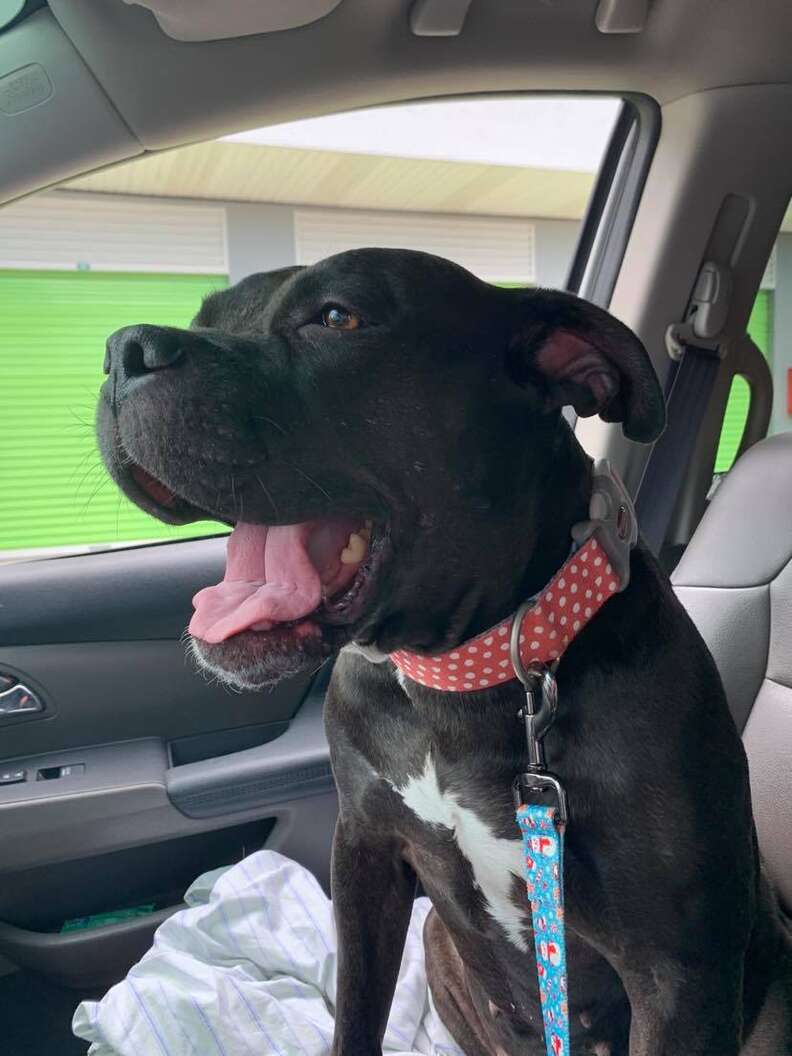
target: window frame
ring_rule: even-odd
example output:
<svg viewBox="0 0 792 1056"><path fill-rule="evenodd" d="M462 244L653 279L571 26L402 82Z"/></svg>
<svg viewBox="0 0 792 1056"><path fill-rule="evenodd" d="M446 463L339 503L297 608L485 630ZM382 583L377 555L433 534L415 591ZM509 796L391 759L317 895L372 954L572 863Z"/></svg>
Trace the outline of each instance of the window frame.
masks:
<svg viewBox="0 0 792 1056"><path fill-rule="evenodd" d="M661 111L656 101L645 95L629 93L622 96L622 108L613 129L582 224L567 279L567 290L606 308L612 297L661 129Z"/></svg>
<svg viewBox="0 0 792 1056"><path fill-rule="evenodd" d="M653 99L636 93L590 92L548 90L536 92L480 93L458 96L448 95L437 97L433 101L450 101L467 98L494 100L501 98L606 98L621 101L621 107L607 143L580 226L565 285L566 289L607 308L617 279L660 131L660 108ZM183 543L209 537L203 534L180 539L119 540L115 542L53 547L59 552L25 556L22 560L49 560L81 554ZM567 408L570 423L574 426L575 416ZM218 526L216 535L226 534L222 527ZM403 105L408 101L402 100L392 105ZM4 563L0 550L0 563Z"/></svg>

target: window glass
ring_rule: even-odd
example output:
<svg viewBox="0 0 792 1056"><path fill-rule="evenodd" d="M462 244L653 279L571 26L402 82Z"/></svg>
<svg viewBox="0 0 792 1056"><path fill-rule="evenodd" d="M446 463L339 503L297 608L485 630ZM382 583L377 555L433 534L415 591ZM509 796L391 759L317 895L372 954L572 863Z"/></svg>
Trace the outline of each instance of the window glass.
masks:
<svg viewBox="0 0 792 1056"><path fill-rule="evenodd" d="M792 429L792 205L785 217L765 272L747 327L749 334L768 362L773 379L773 407L767 435L772 435ZM751 396L750 387L744 378L735 375L731 386L715 463L716 478L730 470L737 454L747 418Z"/></svg>
<svg viewBox="0 0 792 1056"><path fill-rule="evenodd" d="M747 419L750 402L750 387L743 377L736 375L733 379L727 404L715 465L715 474L725 473L730 469L736 457ZM773 323L774 289L762 288L759 293L753 307L747 329L750 336L772 367L773 361Z"/></svg>
<svg viewBox="0 0 792 1056"><path fill-rule="evenodd" d="M751 394L748 382L741 375L735 375L732 380L716 457L714 470L716 474L727 473L735 461L747 419Z"/></svg>
<svg viewBox="0 0 792 1056"><path fill-rule="evenodd" d="M203 523L177 528L161 524L127 500L115 486L102 465L94 438L95 396L103 379L101 351L104 336L153 312L164 325L187 326L205 292L226 284L224 275L133 274L122 272L8 270L0 274L0 313L14 346L14 359L3 351L0 390L0 509L0 551L29 550L190 535L219 530L217 524Z"/></svg>
<svg viewBox="0 0 792 1056"><path fill-rule="evenodd" d="M295 263L309 264L344 249L370 245L418 248L451 258L486 280L500 284L562 286L565 282L590 193L621 105L618 99L562 97L450 101L383 108L255 130L118 166L0 210L0 316L4 319L0 372L0 561L226 531L224 526L209 522L173 529L141 512L117 491L98 458L93 425L106 337L119 327L141 322L187 327L205 294L252 273Z"/></svg>

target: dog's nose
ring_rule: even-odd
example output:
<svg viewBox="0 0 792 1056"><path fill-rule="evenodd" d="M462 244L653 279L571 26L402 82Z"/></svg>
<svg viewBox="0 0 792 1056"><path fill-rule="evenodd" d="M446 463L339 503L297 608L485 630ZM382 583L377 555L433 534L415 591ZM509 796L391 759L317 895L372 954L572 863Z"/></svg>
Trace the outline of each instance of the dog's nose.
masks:
<svg viewBox="0 0 792 1056"><path fill-rule="evenodd" d="M123 328L117 331L107 340L104 363L104 374L115 373L126 379L174 366L184 357L183 335L178 331L166 328L147 325L138 325Z"/></svg>

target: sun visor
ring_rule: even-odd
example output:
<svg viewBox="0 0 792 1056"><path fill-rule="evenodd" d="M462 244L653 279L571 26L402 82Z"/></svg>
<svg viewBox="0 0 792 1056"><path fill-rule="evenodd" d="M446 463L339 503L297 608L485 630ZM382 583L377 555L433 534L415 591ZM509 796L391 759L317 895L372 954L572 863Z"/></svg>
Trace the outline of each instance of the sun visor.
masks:
<svg viewBox="0 0 792 1056"><path fill-rule="evenodd" d="M201 42L281 31L308 25L326 16L340 4L341 0L125 0L126 3L144 7L151 11L164 33L175 40L187 42Z"/></svg>

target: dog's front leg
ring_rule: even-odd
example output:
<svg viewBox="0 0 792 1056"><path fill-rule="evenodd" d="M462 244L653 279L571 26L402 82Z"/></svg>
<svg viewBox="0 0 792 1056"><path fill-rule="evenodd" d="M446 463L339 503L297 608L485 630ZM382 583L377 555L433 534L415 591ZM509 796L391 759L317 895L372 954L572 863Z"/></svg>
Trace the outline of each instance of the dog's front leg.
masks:
<svg viewBox="0 0 792 1056"><path fill-rule="evenodd" d="M730 956L718 961L691 963L660 957L653 951L646 951L643 956L630 955L628 964L620 968L620 974L631 1004L630 1056L738 1056L741 1045L742 1013L742 958Z"/></svg>
<svg viewBox="0 0 792 1056"><path fill-rule="evenodd" d="M339 947L335 1032L332 1056L379 1056L398 974L416 886L416 877L411 867L401 858L398 847L342 813L335 830L331 884Z"/></svg>

